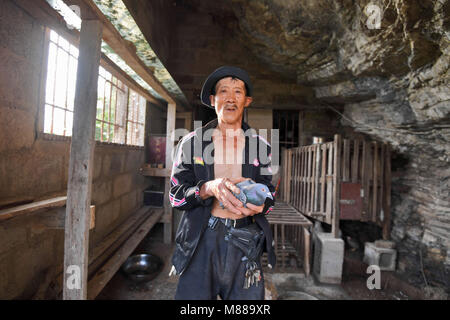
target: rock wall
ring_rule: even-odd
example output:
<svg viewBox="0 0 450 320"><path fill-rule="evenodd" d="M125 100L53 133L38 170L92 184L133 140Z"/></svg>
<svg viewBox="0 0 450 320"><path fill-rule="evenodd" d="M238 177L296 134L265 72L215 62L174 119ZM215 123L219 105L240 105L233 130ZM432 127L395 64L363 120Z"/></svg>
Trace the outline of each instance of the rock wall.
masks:
<svg viewBox="0 0 450 320"><path fill-rule="evenodd" d="M450 1L362 0L329 1L325 0L258 0L250 1L240 0L208 2L197 0L180 0L176 2L194 7L204 16L215 17L221 24L224 35L231 35L233 41L226 46L225 41L219 42L225 49L239 46L256 57L255 70L261 69L279 74L285 84L294 83L313 90L315 94L303 102L311 106L318 105L329 108L340 121L340 132L364 134L371 139L389 142L393 148L392 171L392 237L399 249L397 273L418 287L435 286L450 290L450 165L450 78L449 74L450 52ZM380 17L378 27L373 11L366 11L369 4L378 6ZM268 84L257 89L269 95L273 95ZM289 95L284 92L278 100L289 99ZM199 46L206 47L199 38Z"/></svg>

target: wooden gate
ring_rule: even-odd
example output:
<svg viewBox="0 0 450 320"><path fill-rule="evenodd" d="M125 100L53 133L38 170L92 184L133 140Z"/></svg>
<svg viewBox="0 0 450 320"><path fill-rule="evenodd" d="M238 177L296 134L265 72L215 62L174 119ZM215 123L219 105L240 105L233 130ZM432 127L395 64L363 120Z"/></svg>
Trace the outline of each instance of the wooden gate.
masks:
<svg viewBox="0 0 450 320"><path fill-rule="evenodd" d="M376 223L383 228L383 239L389 239L391 178L390 157L390 148L389 144L372 141L341 139L340 135L335 135L334 141L283 150L282 176L284 180L282 187L282 199L291 205L303 214L332 226L332 232L336 237L339 227L339 220L356 220Z"/></svg>

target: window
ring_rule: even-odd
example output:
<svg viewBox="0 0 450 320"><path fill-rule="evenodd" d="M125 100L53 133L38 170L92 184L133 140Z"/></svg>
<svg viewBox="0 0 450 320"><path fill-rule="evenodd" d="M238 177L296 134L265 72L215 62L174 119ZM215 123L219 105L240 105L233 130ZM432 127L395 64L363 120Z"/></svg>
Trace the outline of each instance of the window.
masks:
<svg viewBox="0 0 450 320"><path fill-rule="evenodd" d="M63 38L59 36L55 31L50 31L47 71L45 103L45 107L44 132L47 133L68 136L72 135L73 112L75 92L78 53L78 49Z"/></svg>
<svg viewBox="0 0 450 320"><path fill-rule="evenodd" d="M293 148L299 145L298 141L299 129L298 115L298 111L293 111L273 110L273 128L279 128L279 148Z"/></svg>
<svg viewBox="0 0 450 320"><path fill-rule="evenodd" d="M95 139L102 142L106 142L139 146L144 146L144 138L146 99L131 89L115 75L100 67L99 71ZM73 115L78 57L78 49L51 29L50 35L45 98L44 123L44 133L66 136L72 136Z"/></svg>
<svg viewBox="0 0 450 320"><path fill-rule="evenodd" d="M95 139L104 142L111 142L125 144L126 132L126 116L128 92L128 88L125 84L103 68L101 66L99 71L98 88L97 110L96 123L96 128Z"/></svg>
<svg viewBox="0 0 450 320"><path fill-rule="evenodd" d="M134 145L144 145L144 132L145 120L146 100L135 92L130 89L129 104L127 126L127 144Z"/></svg>

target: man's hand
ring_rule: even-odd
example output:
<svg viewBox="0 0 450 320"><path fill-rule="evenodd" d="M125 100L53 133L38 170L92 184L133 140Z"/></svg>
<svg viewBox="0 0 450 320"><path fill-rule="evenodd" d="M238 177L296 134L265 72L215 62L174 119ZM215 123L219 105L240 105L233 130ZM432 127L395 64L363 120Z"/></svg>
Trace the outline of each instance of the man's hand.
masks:
<svg viewBox="0 0 450 320"><path fill-rule="evenodd" d="M232 192L236 193L236 194L240 193L240 189L234 185L240 182L246 180L246 178L237 178L233 179L225 178L219 178L214 180L206 182L202 187L200 191L200 197L203 199L213 196L224 205L225 208L236 214L242 214L238 209L243 207L243 204L237 198L233 196Z"/></svg>
<svg viewBox="0 0 450 320"><path fill-rule="evenodd" d="M264 204L260 206L255 205L251 203L248 203L246 204L247 208L244 207L238 208L244 216L252 216L258 214L262 212L264 208Z"/></svg>
<svg viewBox="0 0 450 320"><path fill-rule="evenodd" d="M264 205L258 206L248 203L246 204L247 208L243 207L242 202L237 199L232 193L240 194L240 190L235 184L250 179L241 177L239 178L219 178L208 182L203 185L200 191L200 197L203 199L213 196L220 202L222 203L225 208L238 215L251 216L262 212Z"/></svg>

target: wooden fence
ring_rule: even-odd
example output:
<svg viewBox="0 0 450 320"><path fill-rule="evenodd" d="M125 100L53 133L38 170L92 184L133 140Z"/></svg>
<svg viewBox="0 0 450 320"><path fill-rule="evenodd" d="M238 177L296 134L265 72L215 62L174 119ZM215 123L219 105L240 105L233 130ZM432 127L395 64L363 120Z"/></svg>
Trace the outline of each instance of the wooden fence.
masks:
<svg viewBox="0 0 450 320"><path fill-rule="evenodd" d="M390 149L389 144L371 141L343 139L338 135L334 135L334 141L283 150L282 163L282 199L303 214L310 217L331 225L333 235L337 236L339 225L339 220L356 220L376 223L383 228L383 239L389 239L391 178L390 157Z"/></svg>

